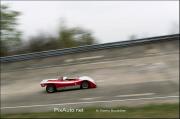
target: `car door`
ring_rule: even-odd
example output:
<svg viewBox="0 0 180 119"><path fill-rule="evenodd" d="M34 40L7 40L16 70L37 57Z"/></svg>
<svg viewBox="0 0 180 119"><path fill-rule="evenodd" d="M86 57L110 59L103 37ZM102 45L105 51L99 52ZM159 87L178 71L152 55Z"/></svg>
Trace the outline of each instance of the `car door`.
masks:
<svg viewBox="0 0 180 119"><path fill-rule="evenodd" d="M65 90L74 89L75 85L75 82L72 80L66 80L62 82L64 89Z"/></svg>

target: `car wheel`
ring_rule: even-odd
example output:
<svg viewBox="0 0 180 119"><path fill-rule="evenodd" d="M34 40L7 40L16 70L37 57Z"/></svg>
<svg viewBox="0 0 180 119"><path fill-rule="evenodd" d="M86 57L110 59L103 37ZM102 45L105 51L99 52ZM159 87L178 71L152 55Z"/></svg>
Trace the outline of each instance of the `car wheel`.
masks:
<svg viewBox="0 0 180 119"><path fill-rule="evenodd" d="M83 81L81 85L82 90L83 89L85 89L89 88L89 84L88 81Z"/></svg>
<svg viewBox="0 0 180 119"><path fill-rule="evenodd" d="M56 89L54 85L47 85L46 90L48 93L52 93L56 91Z"/></svg>

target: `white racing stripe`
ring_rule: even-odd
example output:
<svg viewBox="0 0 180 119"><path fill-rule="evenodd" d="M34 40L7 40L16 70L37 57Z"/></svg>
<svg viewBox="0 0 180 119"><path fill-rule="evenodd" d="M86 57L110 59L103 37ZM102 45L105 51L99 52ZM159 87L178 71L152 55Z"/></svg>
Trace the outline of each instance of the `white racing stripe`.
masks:
<svg viewBox="0 0 180 119"><path fill-rule="evenodd" d="M61 82L55 82L51 81L53 82L48 82L46 83L50 83L63 84L70 84L73 83L71 84L76 83L80 81L73 81Z"/></svg>
<svg viewBox="0 0 180 119"><path fill-rule="evenodd" d="M99 103L103 103L116 102L127 101L131 101L146 100L159 99L174 98L179 98L179 96L165 96L163 97L157 97L145 98L141 98L129 99L115 100L100 101L82 102L67 103L54 104L50 104L40 105L36 105L22 106L7 107L1 107L1 109L9 109L24 108L38 107L53 106L68 105L84 104L86 104Z"/></svg>
<svg viewBox="0 0 180 119"><path fill-rule="evenodd" d="M156 93L143 93L141 94L135 94L123 95L119 95L114 97L128 97L137 96L141 96L154 95Z"/></svg>

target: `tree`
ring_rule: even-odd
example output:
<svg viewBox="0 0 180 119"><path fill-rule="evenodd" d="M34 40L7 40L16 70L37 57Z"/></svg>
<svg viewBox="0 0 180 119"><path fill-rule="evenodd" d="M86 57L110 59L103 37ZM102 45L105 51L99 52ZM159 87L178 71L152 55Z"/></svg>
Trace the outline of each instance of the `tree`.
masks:
<svg viewBox="0 0 180 119"><path fill-rule="evenodd" d="M65 25L66 24L61 24L60 29L57 36L53 36L49 35L46 33L39 33L38 35L30 37L27 42L23 43L22 44L20 48L14 52L11 53L11 55L26 53L37 52L41 51L52 50L66 48L75 47L85 45L89 45L96 44L97 42L90 31L79 27L70 27L70 28Z"/></svg>
<svg viewBox="0 0 180 119"><path fill-rule="evenodd" d="M57 40L58 38L59 48L65 48L77 46L76 42L74 38L74 34L75 34L73 29L69 28L68 28L65 26L61 26L60 29L59 34Z"/></svg>
<svg viewBox="0 0 180 119"><path fill-rule="evenodd" d="M74 35L75 39L77 42L78 46L84 45L88 45L97 44L97 42L95 38L94 38L89 30L87 30L80 28L75 28L74 31L75 29L75 34Z"/></svg>
<svg viewBox="0 0 180 119"><path fill-rule="evenodd" d="M38 35L30 38L27 46L28 48L26 49L30 52L34 52L47 50L58 49L58 46L57 39L51 36L47 35L41 33L41 34Z"/></svg>
<svg viewBox="0 0 180 119"><path fill-rule="evenodd" d="M41 51L50 50L66 48L75 47L85 45L91 45L97 43L97 42L93 36L92 36L90 31L83 29L79 27L68 28L68 27L64 25L62 26L61 26L59 31L59 35L56 37L51 36L44 33L41 33L36 36L34 36L30 38L26 49L23 49L23 52L27 52L24 50L28 50L28 52L37 52ZM22 52L21 50L20 52Z"/></svg>
<svg viewBox="0 0 180 119"><path fill-rule="evenodd" d="M7 53L8 50L4 42L3 43L1 39L0 42L0 56L4 56L8 54Z"/></svg>
<svg viewBox="0 0 180 119"><path fill-rule="evenodd" d="M9 9L9 7L5 5L1 5L1 9L0 13L1 15L0 19L1 29L0 31L1 35L1 40L0 44L1 46L1 50L0 55L3 56L7 55L8 52L14 50L14 49L18 48L19 44L20 46L21 41L20 36L21 36L21 32L16 29L17 23L17 18L20 14L20 12L14 11Z"/></svg>
<svg viewBox="0 0 180 119"><path fill-rule="evenodd" d="M64 24L61 24L59 32L58 40L59 42L60 48L75 47L77 46L88 45L96 44L97 42L90 31L79 27L75 27L69 28Z"/></svg>

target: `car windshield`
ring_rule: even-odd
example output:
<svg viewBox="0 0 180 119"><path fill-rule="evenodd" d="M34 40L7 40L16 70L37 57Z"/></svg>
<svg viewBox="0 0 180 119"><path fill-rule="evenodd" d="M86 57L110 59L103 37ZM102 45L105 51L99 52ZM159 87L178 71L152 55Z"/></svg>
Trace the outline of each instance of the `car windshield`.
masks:
<svg viewBox="0 0 180 119"><path fill-rule="evenodd" d="M67 77L59 77L58 80L67 80Z"/></svg>
<svg viewBox="0 0 180 119"><path fill-rule="evenodd" d="M69 74L68 74L64 76L61 76L57 79L60 80L64 81L67 80L71 80L78 79L78 76L73 75Z"/></svg>

